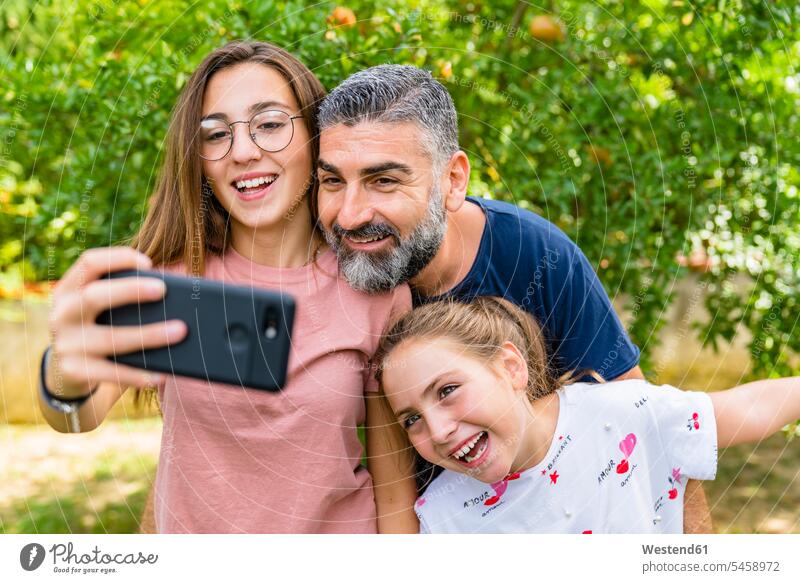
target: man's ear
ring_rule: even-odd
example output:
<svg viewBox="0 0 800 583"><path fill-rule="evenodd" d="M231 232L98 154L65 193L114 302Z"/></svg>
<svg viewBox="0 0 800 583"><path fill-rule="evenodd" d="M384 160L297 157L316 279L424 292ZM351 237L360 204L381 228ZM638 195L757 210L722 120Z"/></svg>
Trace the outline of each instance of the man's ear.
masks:
<svg viewBox="0 0 800 583"><path fill-rule="evenodd" d="M528 369L526 360L517 346L509 341L505 341L500 349L499 358L503 369L510 379L514 390L526 390L528 383Z"/></svg>
<svg viewBox="0 0 800 583"><path fill-rule="evenodd" d="M470 172L470 165L469 160L465 152L458 150L451 158L445 166L442 178L442 189L446 210L453 212L457 211L464 203L468 187Z"/></svg>

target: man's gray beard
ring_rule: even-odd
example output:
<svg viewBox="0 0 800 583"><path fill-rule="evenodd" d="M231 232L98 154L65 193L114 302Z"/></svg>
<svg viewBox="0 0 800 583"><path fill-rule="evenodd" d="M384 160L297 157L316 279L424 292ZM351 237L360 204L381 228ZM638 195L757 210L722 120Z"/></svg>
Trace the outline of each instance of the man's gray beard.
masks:
<svg viewBox="0 0 800 583"><path fill-rule="evenodd" d="M340 269L347 281L354 289L368 293L380 293L390 290L414 277L434 258L440 247L446 231L447 216L440 187L436 185L431 189L427 211L425 216L406 240L397 237L400 243L388 252L372 253L354 252L341 242L341 237L326 230L324 234L327 241L337 254Z"/></svg>

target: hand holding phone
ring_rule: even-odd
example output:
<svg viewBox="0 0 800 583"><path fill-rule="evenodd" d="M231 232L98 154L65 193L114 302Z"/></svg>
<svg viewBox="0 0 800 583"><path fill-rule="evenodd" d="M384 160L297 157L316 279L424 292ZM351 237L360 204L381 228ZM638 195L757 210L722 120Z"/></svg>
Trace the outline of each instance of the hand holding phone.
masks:
<svg viewBox="0 0 800 583"><path fill-rule="evenodd" d="M158 321L142 327L111 327L95 323L99 314L108 309L134 303L160 300L167 291L163 281L150 278L138 278L131 280L103 279L109 271L150 269L152 262L146 255L127 247L88 249L64 275L54 290L50 319L52 353L45 380L50 390L66 398L74 398L88 394L92 388L102 382L111 382L126 386L150 386L160 384L165 379L162 374L111 362L106 358L111 355L165 346L182 340L189 330L181 320Z"/></svg>
<svg viewBox="0 0 800 583"><path fill-rule="evenodd" d="M127 353L116 352L112 356L115 362L141 368L264 390L279 390L285 384L295 306L292 296L272 291L240 286L199 278L187 278L150 271L124 271L111 273L107 276L111 281L132 278L152 278L165 284L167 293L159 300L114 307L98 315L97 323L113 327L138 327L176 319L184 322L188 328L187 336L178 343L159 348L141 349Z"/></svg>

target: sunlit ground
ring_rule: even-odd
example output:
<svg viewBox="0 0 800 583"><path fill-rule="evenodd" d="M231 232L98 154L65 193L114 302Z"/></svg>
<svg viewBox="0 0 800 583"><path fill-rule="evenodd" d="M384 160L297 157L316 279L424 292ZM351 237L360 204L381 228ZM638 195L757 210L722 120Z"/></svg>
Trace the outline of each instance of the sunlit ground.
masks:
<svg viewBox="0 0 800 583"><path fill-rule="evenodd" d="M108 421L95 431L86 434L72 435L60 434L43 425L0 425L0 437L4 474L0 490L0 531L7 533L136 533L144 504L152 483L157 462L161 430L161 420L154 418L126 421Z"/></svg>
<svg viewBox="0 0 800 583"><path fill-rule="evenodd" d="M720 451L718 472L716 481L704 483L711 510L716 531L722 533L800 533L800 439L789 442L781 435L775 435L758 445L746 444Z"/></svg>

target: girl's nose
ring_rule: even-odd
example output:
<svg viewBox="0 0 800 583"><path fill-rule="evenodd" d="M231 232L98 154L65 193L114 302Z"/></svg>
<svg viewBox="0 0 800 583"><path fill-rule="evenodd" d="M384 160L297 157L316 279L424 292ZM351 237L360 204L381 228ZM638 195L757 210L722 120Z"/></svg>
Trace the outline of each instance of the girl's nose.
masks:
<svg viewBox="0 0 800 583"><path fill-rule="evenodd" d="M449 415L439 412L429 413L426 420L429 429L431 441L435 444L439 445L449 443L457 428L457 421Z"/></svg>
<svg viewBox="0 0 800 583"><path fill-rule="evenodd" d="M254 160L260 159L263 151L259 148L248 133L248 128L246 124L234 125L233 136L232 135L233 143L231 147L231 158L235 161L241 164L246 164Z"/></svg>

